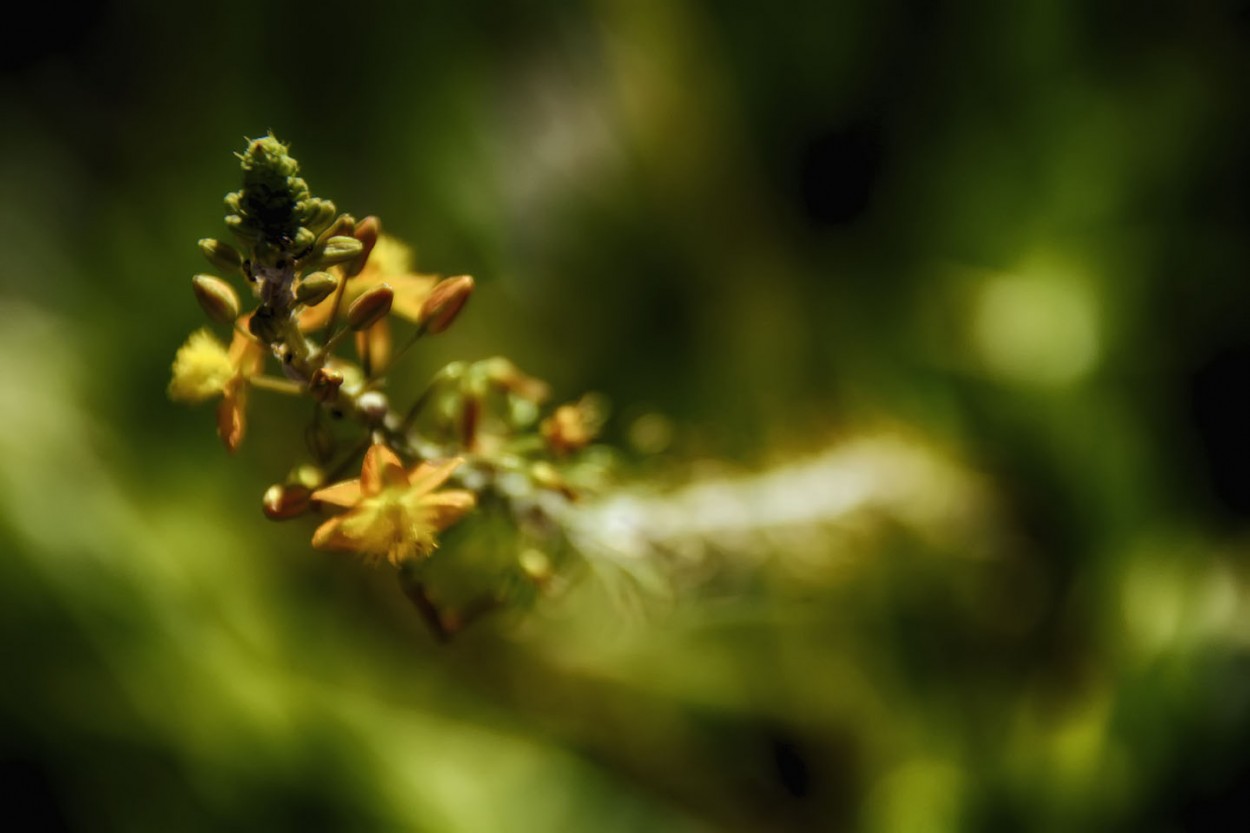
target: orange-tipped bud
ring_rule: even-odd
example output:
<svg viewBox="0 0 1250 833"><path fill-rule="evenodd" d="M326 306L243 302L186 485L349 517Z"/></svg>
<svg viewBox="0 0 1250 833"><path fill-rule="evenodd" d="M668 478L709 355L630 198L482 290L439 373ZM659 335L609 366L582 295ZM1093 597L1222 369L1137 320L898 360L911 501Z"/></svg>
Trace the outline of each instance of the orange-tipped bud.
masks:
<svg viewBox="0 0 1250 833"><path fill-rule="evenodd" d="M368 327L380 320L388 314L392 306L394 294L390 284L382 283L361 294L349 307L347 317L349 326L354 330L359 331Z"/></svg>
<svg viewBox="0 0 1250 833"><path fill-rule="evenodd" d="M311 491L308 487L298 484L274 484L266 490L262 500L262 508L266 516L272 520L285 520L299 516L308 510L311 497Z"/></svg>
<svg viewBox="0 0 1250 833"><path fill-rule="evenodd" d="M419 321L425 330L432 334L441 333L451 325L473 292L475 282L471 276L464 275L445 279L436 285L422 306Z"/></svg>
<svg viewBox="0 0 1250 833"><path fill-rule="evenodd" d="M352 236L362 244L361 253L352 261L345 266L345 276L349 278L359 274L364 268L381 232L380 220L375 216L368 216L357 223L353 232Z"/></svg>
<svg viewBox="0 0 1250 833"><path fill-rule="evenodd" d="M240 313L240 301L235 291L228 283L214 276L201 274L193 277L193 290L199 304L212 321L223 324L233 323Z"/></svg>

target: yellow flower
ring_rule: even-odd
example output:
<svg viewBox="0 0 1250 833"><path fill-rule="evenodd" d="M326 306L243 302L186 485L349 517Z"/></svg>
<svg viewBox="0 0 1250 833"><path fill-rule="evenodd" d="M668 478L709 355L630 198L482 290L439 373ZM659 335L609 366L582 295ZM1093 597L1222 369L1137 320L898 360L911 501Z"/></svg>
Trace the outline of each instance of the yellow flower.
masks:
<svg viewBox="0 0 1250 833"><path fill-rule="evenodd" d="M380 235L362 271L354 277L347 278L340 307L344 310L354 300L366 291L384 282L390 285L394 293L391 311L413 322L419 321L422 307L438 280L437 276L414 273L411 268L412 252L407 246L393 237ZM300 312L299 325L303 331L314 331L327 325L334 305L332 297Z"/></svg>
<svg viewBox="0 0 1250 833"><path fill-rule="evenodd" d="M415 323L420 321L425 303L439 281L436 275L420 274L412 271L412 253L410 248L395 238L382 234L378 238L361 273L346 279L339 308L345 309L365 292L385 283L391 287L393 296L390 312ZM368 355L371 368L376 373L388 364L391 351L391 336L389 319L385 317L355 335L357 351L362 358ZM298 321L301 330L311 332L325 327L334 308L333 295L313 307L306 307L300 311Z"/></svg>
<svg viewBox="0 0 1250 833"><path fill-rule="evenodd" d="M228 351L207 328L202 328L191 335L186 342L177 352L173 366L173 377L169 386L169 396L176 401L200 402L222 393L228 381L234 376L235 370L230 361Z"/></svg>
<svg viewBox="0 0 1250 833"><path fill-rule="evenodd" d="M456 458L436 463L422 463L406 472L399 457L386 446L375 443L366 453L360 478L341 482L315 492L311 498L324 504L347 508L347 512L329 519L315 531L312 540L313 547L357 552L372 564L384 558L396 567L409 560L428 556L437 545L437 534L458 520L476 504L472 492L458 489L436 491L463 460Z"/></svg>
<svg viewBox="0 0 1250 833"><path fill-rule="evenodd" d="M552 415L543 421L540 426L541 433L552 451L558 455L564 455L582 449L594 439L602 425L604 419L603 408L597 399L587 396L575 403L562 405L557 408Z"/></svg>
<svg viewBox="0 0 1250 833"><path fill-rule="evenodd" d="M169 387L169 396L176 401L201 402L219 395L223 398L217 410L218 433L229 451L233 452L241 442L245 429L245 412L248 378L260 372L264 354L262 346L254 339L236 331L229 350L210 332L202 329L192 334L177 353L172 368L173 374Z"/></svg>

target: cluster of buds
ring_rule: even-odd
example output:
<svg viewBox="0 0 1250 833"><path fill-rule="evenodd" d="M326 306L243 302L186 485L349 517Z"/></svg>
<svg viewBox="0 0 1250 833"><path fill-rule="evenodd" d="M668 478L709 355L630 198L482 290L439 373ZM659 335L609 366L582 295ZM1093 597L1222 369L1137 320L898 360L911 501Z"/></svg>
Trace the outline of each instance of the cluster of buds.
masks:
<svg viewBox="0 0 1250 833"><path fill-rule="evenodd" d="M549 558L536 570L535 540L558 550L560 505L579 499L601 468L583 463L602 413L588 398L541 418L549 387L501 357L453 363L441 369L407 409L394 408L385 390L399 359L420 340L451 328L475 289L468 275L442 279L413 272L408 247L383 233L376 217L358 220L311 193L287 147L271 135L248 143L240 157L244 187L225 198L233 244L213 239L198 241L203 255L224 276L245 284L256 304L245 313L234 285L219 275L195 274L191 288L210 322L232 331L229 346L206 327L194 332L176 354L169 394L175 401L198 402L219 397L216 430L229 452L235 452L245 436L249 393L260 390L308 398L313 411L302 431L305 446L287 478L265 490L261 505L267 518L284 521L308 515L324 516L312 536L313 547L353 552L371 563L386 562L397 569L402 586L438 636L445 638L469 619L506 601L493 590L454 611L432 596L424 572L443 532L472 512L502 514L518 528L518 555L512 559L515 575L538 585L550 581ZM350 343L355 358L341 355ZM342 479L358 466L359 477Z"/></svg>

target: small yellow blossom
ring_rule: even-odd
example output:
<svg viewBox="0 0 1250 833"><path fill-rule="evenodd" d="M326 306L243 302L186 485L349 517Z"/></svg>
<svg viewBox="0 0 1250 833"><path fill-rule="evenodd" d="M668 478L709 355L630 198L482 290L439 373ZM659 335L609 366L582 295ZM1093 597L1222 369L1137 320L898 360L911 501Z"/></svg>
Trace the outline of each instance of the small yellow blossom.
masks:
<svg viewBox="0 0 1250 833"><path fill-rule="evenodd" d="M599 402L593 397L583 397L579 402L559 406L552 415L542 422L540 428L543 436L552 451L559 455L563 455L582 449L593 440L603 423L603 411Z"/></svg>
<svg viewBox="0 0 1250 833"><path fill-rule="evenodd" d="M169 386L169 395L175 401L200 402L221 394L235 373L226 348L206 327L193 333L177 352L173 366L173 377Z"/></svg>
<svg viewBox="0 0 1250 833"><path fill-rule="evenodd" d="M392 289L391 313L415 323L420 321L425 304L440 279L436 276L412 272L412 250L396 238L381 233L372 248L362 271L346 280L339 309L348 309L355 300L384 283ZM388 318L384 317L356 334L357 353L363 358L367 356L370 367L376 373L388 364L391 353L391 332ZM328 299L300 311L298 321L301 331L310 332L326 327L334 307L332 294Z"/></svg>
<svg viewBox="0 0 1250 833"><path fill-rule="evenodd" d="M312 541L313 547L356 552L372 563L385 559L396 567L409 560L428 556L437 545L437 534L458 520L476 504L472 492L458 489L436 491L463 460L456 458L436 463L422 463L406 472L400 459L387 446L375 444L366 452L360 478L341 482L315 492L311 498L324 504L347 508L346 512L328 520L315 531Z"/></svg>
<svg viewBox="0 0 1250 833"><path fill-rule="evenodd" d="M229 350L205 328L192 334L176 354L169 390L170 397L176 401L201 402L218 395L223 396L217 410L218 432L228 450L233 452L241 442L245 429L245 412L248 378L260 372L264 354L262 346L254 339L236 331Z"/></svg>
<svg viewBox="0 0 1250 833"><path fill-rule="evenodd" d="M437 276L412 272L412 252L406 245L394 238L384 234L379 236L362 271L346 281L340 306L344 309L359 296L382 283L390 284L394 294L391 312L414 322L419 320L424 303L438 281ZM300 311L299 327L306 332L320 329L327 325L334 305L331 299Z"/></svg>

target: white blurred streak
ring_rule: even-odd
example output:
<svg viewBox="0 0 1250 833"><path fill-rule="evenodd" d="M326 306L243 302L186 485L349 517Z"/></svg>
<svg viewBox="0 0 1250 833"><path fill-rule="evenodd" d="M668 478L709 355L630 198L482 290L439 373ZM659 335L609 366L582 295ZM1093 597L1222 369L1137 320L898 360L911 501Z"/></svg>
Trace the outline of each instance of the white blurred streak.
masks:
<svg viewBox="0 0 1250 833"><path fill-rule="evenodd" d="M892 433L855 438L825 449L809 457L752 474L697 480L671 492L621 491L591 504L572 507L562 519L574 546L589 558L605 560L625 566L663 556L679 562L699 561L714 552L741 562L756 563L766 558L810 560L814 550L826 552L833 533L888 519L940 544L983 548L989 516L986 493L976 477L925 445Z"/></svg>

